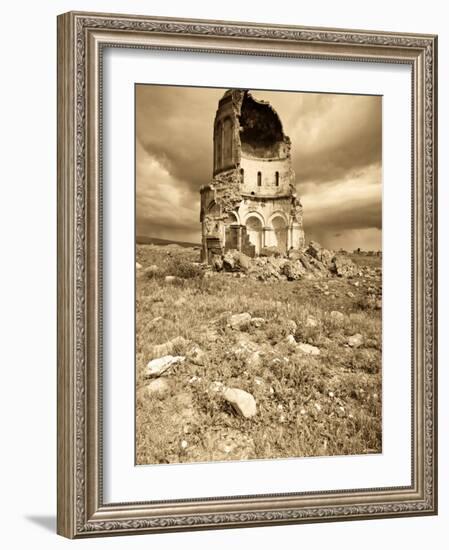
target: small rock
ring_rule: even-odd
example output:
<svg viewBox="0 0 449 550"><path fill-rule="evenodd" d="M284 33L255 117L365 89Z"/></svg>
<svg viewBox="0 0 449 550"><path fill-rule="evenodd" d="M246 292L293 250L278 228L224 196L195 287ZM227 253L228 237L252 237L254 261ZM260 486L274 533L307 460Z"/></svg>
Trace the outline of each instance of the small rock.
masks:
<svg viewBox="0 0 449 550"><path fill-rule="evenodd" d="M301 416L302 415L305 415L306 413L306 411L303 407L300 411Z"/></svg>
<svg viewBox="0 0 449 550"><path fill-rule="evenodd" d="M194 344L187 352L187 359L192 363L199 366L204 365L206 355L204 352L198 345Z"/></svg>
<svg viewBox="0 0 449 550"><path fill-rule="evenodd" d="M353 293L350 291L348 291L347 294L348 297L352 299L355 297L354 293Z"/></svg>
<svg viewBox="0 0 449 550"><path fill-rule="evenodd" d="M253 317L250 322L252 326L253 326L256 328L260 328L266 322L264 318L260 317Z"/></svg>
<svg viewBox="0 0 449 550"><path fill-rule="evenodd" d="M317 410L317 411L321 411L322 408L320 404L319 403L315 403L314 405Z"/></svg>
<svg viewBox="0 0 449 550"><path fill-rule="evenodd" d="M335 321L341 323L339 322L343 322L345 318L344 314L338 311L331 311L330 313L330 317Z"/></svg>
<svg viewBox="0 0 449 550"><path fill-rule="evenodd" d="M163 378L157 378L149 383L145 388L146 393L149 395L155 395L162 396L169 392L169 384L167 380Z"/></svg>
<svg viewBox="0 0 449 550"><path fill-rule="evenodd" d="M216 254L213 254L211 262L212 268L217 271L221 271L223 268L223 259L220 255Z"/></svg>
<svg viewBox="0 0 449 550"><path fill-rule="evenodd" d="M236 388L227 388L223 393L225 400L231 404L236 413L246 418L253 417L257 411L256 402L253 396L249 393L243 390Z"/></svg>
<svg viewBox="0 0 449 550"><path fill-rule="evenodd" d="M377 299L375 303L375 308L379 310L382 309L382 299Z"/></svg>
<svg viewBox="0 0 449 550"><path fill-rule="evenodd" d="M299 343L298 346L297 346L299 350L305 354L312 355L319 355L320 353L320 349L312 345L305 343Z"/></svg>
<svg viewBox="0 0 449 550"><path fill-rule="evenodd" d="M186 358L182 356L176 356L168 355L166 356L151 360L147 365L147 370L146 374L151 377L155 377L159 376L165 372L174 365L183 362Z"/></svg>
<svg viewBox="0 0 449 550"><path fill-rule="evenodd" d="M164 279L167 284L175 284L182 281L179 277L174 276L170 275L166 275Z"/></svg>
<svg viewBox="0 0 449 550"><path fill-rule="evenodd" d="M221 392L225 389L225 385L221 382L217 381L215 381L210 384L209 389L211 392L216 393Z"/></svg>
<svg viewBox="0 0 449 550"><path fill-rule="evenodd" d="M333 258L332 263L331 269L337 274L337 276L343 277L347 277L355 275L358 272L357 267L351 260L343 255L338 255Z"/></svg>
<svg viewBox="0 0 449 550"><path fill-rule="evenodd" d="M351 347L356 348L360 347L363 343L363 336L360 334L356 334L354 335L349 337L347 341L348 345Z"/></svg>
<svg viewBox="0 0 449 550"><path fill-rule="evenodd" d="M236 314L232 315L229 319L228 324L232 329L238 330L246 326L250 323L251 319L251 315L249 313L245 312L246 313Z"/></svg>
<svg viewBox="0 0 449 550"><path fill-rule="evenodd" d="M145 268L144 271L145 275L149 278L152 278L156 276L159 271L159 267L157 265L153 264Z"/></svg>
<svg viewBox="0 0 449 550"><path fill-rule="evenodd" d="M306 327L308 327L313 328L318 326L318 322L314 317L310 316L308 317L307 318L305 323Z"/></svg>
<svg viewBox="0 0 449 550"><path fill-rule="evenodd" d="M256 368L260 366L262 361L261 357L262 353L261 351L255 351L246 356L244 360L247 367L252 368Z"/></svg>
<svg viewBox="0 0 449 550"><path fill-rule="evenodd" d="M286 276L289 281L299 280L303 277L305 273L305 269L300 261L292 261L284 264L282 268L282 274Z"/></svg>
<svg viewBox="0 0 449 550"><path fill-rule="evenodd" d="M143 266L138 262L136 262L136 269L138 270L142 269Z"/></svg>
<svg viewBox="0 0 449 550"><path fill-rule="evenodd" d="M289 334L286 338L285 340L288 345L296 345L296 341L294 336L291 334Z"/></svg>
<svg viewBox="0 0 449 550"><path fill-rule="evenodd" d="M188 446L188 442L186 440L182 440L180 445L182 449L186 449Z"/></svg>
<svg viewBox="0 0 449 550"><path fill-rule="evenodd" d="M297 323L293 320L289 319L286 324L286 327L288 331L290 334L294 334L296 331L298 327L297 328Z"/></svg>
<svg viewBox="0 0 449 550"><path fill-rule="evenodd" d="M334 397L334 393L331 391L329 391L328 394L329 397L332 398Z"/></svg>
<svg viewBox="0 0 449 550"><path fill-rule="evenodd" d="M189 345L189 341L182 337L183 336L178 336L169 341L159 345L155 345L153 348L153 355L156 357L160 357L165 356L172 355L174 351L184 351L187 345Z"/></svg>

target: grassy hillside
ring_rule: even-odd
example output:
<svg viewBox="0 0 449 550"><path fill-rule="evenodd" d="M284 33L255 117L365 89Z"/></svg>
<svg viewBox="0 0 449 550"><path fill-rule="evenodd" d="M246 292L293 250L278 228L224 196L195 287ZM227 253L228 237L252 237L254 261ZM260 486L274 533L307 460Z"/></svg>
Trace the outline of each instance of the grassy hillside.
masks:
<svg viewBox="0 0 449 550"><path fill-rule="evenodd" d="M138 245L137 260L142 266L137 272L136 319L136 379L137 383L136 436L137 464L143 464L376 453L381 452L381 315L379 299L381 292L380 258L370 259L370 266L361 266L360 274L351 279L333 277L315 280L261 282L240 274L205 272L197 265L199 251L192 248ZM171 353L187 357L183 362L172 367L154 383L146 374L146 364L158 355L153 346L165 343L180 336ZM238 417L223 395L223 387L239 388L251 394L256 400L257 412L252 418ZM252 319L237 329L228 325L231 315L248 312ZM301 344L308 344L318 349L318 355L308 355L301 351ZM200 361L188 358L192 345L200 350ZM167 274L181 278L166 282Z"/></svg>

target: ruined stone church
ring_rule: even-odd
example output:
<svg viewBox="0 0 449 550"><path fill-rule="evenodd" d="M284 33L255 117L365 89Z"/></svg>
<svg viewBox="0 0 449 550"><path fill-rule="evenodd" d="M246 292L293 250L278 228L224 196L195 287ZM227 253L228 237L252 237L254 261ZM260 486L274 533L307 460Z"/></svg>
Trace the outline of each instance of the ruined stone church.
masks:
<svg viewBox="0 0 449 550"><path fill-rule="evenodd" d="M291 249L301 249L304 245L304 234L302 222L302 205L296 193L296 182L291 160L291 143L289 137L284 134L281 121L277 113L268 102L257 100L247 90L229 89L220 99L214 123L213 179L201 188L202 260L210 262L214 254L222 254L228 250L238 250L252 257L259 255L264 247L277 247L282 254Z"/></svg>

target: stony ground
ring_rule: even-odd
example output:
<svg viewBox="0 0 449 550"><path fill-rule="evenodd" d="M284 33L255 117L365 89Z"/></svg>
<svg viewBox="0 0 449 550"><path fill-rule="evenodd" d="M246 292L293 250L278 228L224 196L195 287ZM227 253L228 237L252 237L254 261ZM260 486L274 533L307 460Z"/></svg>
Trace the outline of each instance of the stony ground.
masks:
<svg viewBox="0 0 449 550"><path fill-rule="evenodd" d="M381 262L379 258L354 255L350 257L360 269L354 277L305 278L297 281L279 280L262 282L240 273L206 272L198 265L199 249L176 246L139 245L137 249L136 314L136 462L144 464L376 453L381 452Z"/></svg>

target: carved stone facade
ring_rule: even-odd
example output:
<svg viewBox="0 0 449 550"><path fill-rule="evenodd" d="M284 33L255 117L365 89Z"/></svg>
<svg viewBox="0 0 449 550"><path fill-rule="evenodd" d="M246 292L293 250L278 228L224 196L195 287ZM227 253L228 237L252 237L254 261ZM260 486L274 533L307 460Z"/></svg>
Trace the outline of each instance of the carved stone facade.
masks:
<svg viewBox="0 0 449 550"><path fill-rule="evenodd" d="M302 222L302 205L296 193L295 177L291 161L291 143L289 137L284 134L279 116L268 102L256 100L247 90L232 89L225 92L219 103L214 122L214 157L212 181L201 188L202 261L210 261L213 254L230 249L239 250L250 256L258 255L262 248L276 246L283 254L292 249L301 249L304 245L304 234Z"/></svg>

